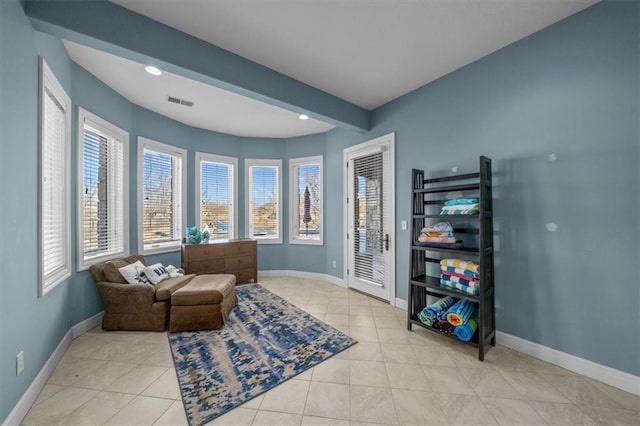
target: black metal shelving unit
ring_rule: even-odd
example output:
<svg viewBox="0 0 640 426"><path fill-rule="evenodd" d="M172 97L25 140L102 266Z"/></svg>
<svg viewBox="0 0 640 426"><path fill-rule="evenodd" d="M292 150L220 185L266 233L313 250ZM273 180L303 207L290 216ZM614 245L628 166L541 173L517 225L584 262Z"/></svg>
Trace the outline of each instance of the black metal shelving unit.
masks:
<svg viewBox="0 0 640 426"><path fill-rule="evenodd" d="M478 348L478 357L481 362L490 346L495 346L494 250L493 239L491 159L481 156L479 163L479 172L444 177L425 179L423 170L412 170L412 212L410 273L407 329L411 330L414 324L439 334L441 332L420 322L417 315L427 304L427 296L440 297L450 296L460 299L465 299L478 304L478 329L472 340L467 343L460 341L461 344L469 344ZM452 256L456 258L478 262L480 266L480 292L478 296L441 286L439 265L440 259ZM473 242L477 246L457 250L419 246L415 244L424 226L439 221L452 222L456 235L465 234L467 242ZM480 213L476 215L444 215L436 214L446 200L444 197L448 192L463 192L464 197L480 197Z"/></svg>

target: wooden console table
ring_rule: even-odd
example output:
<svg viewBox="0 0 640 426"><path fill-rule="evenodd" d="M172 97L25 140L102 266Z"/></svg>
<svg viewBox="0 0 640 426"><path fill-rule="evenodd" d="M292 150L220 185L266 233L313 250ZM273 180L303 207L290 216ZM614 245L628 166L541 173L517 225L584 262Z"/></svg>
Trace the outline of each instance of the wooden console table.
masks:
<svg viewBox="0 0 640 426"><path fill-rule="evenodd" d="M230 240L222 240L199 244L182 244L182 268L189 274L232 274L236 276L236 282L248 282L252 280L257 283L257 244L256 240L248 239L234 239Z"/></svg>

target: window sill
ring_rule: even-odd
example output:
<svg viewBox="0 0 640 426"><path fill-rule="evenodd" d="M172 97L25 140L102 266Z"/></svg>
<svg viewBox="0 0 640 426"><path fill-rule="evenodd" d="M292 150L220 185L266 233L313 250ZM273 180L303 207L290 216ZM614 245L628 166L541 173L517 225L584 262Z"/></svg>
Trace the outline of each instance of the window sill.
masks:
<svg viewBox="0 0 640 426"><path fill-rule="evenodd" d="M77 272L81 272L84 271L89 270L91 266L104 262L125 257L130 255L126 252L117 253L101 256L96 257L88 260L80 260L77 267Z"/></svg>
<svg viewBox="0 0 640 426"><path fill-rule="evenodd" d="M181 245L173 246L174 245L170 246L167 246L155 248L145 249L144 248L140 250L140 254L145 255L153 255L167 253L172 252L176 252L181 250Z"/></svg>
<svg viewBox="0 0 640 426"><path fill-rule="evenodd" d="M289 244L298 245L302 245L319 246L323 246L323 241L321 240L315 240L317 241L311 240L291 240L290 239Z"/></svg>

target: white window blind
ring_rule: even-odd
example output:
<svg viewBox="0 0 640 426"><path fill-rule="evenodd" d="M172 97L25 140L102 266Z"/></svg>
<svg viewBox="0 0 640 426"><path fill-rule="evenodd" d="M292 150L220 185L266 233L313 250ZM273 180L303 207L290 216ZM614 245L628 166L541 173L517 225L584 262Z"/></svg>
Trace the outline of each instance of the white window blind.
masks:
<svg viewBox="0 0 640 426"><path fill-rule="evenodd" d="M181 243L183 233L184 205L184 188L183 165L187 154L182 150L152 141L144 140L142 147L141 183L142 197L141 222L143 251L159 251L178 247Z"/></svg>
<svg viewBox="0 0 640 426"><path fill-rule="evenodd" d="M353 163L354 183L353 206L354 210L354 225L355 233L352 243L354 247L354 273L356 277L378 283L382 283L384 277L377 271L384 270L384 260L383 251L384 247L383 224L384 201L383 196L383 153L375 153L366 156L354 159Z"/></svg>
<svg viewBox="0 0 640 426"><path fill-rule="evenodd" d="M127 181L126 177L128 134L80 108L79 115L82 148L79 204L80 242L79 270L91 264L125 254L127 245L125 240L128 234L127 205L125 197Z"/></svg>
<svg viewBox="0 0 640 426"><path fill-rule="evenodd" d="M41 102L40 123L40 223L39 229L41 270L40 293L42 296L70 275L70 173L70 147L69 133L70 119L69 112L71 101L43 59L40 59Z"/></svg>
<svg viewBox="0 0 640 426"><path fill-rule="evenodd" d="M290 159L290 242L300 244L322 244L322 221L323 217L322 206L322 156Z"/></svg>
<svg viewBox="0 0 640 426"><path fill-rule="evenodd" d="M274 242L282 242L281 227L281 178L280 174L281 164L281 160L247 160L248 167L249 199L249 236L255 239Z"/></svg>
<svg viewBox="0 0 640 426"><path fill-rule="evenodd" d="M199 172L196 182L200 189L199 194L199 203L197 210L200 228L208 227L210 234L210 239L220 239L233 238L235 223L235 191L235 171L237 162L236 158L199 153L195 156Z"/></svg>

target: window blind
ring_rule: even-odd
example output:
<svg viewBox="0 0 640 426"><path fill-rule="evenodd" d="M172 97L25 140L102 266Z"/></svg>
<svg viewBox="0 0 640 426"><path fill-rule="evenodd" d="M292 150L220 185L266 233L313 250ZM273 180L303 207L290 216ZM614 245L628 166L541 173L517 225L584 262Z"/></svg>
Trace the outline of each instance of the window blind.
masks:
<svg viewBox="0 0 640 426"><path fill-rule="evenodd" d="M143 212L143 240L145 245L158 245L163 243L180 242L181 237L182 211L181 205L182 195L182 163L179 157L145 148L143 152Z"/></svg>
<svg viewBox="0 0 640 426"><path fill-rule="evenodd" d="M298 165L293 172L296 173L297 207L295 214L295 227L296 237L300 239L320 240L321 209L320 200L321 195L320 190L320 174L321 172L319 164Z"/></svg>
<svg viewBox="0 0 640 426"><path fill-rule="evenodd" d="M383 223L383 153L375 153L353 160L354 186L353 202L354 214L354 237L352 241L354 245L354 273L356 277L377 283L382 284L384 280L383 272L384 268L384 257L382 252L384 248Z"/></svg>
<svg viewBox="0 0 640 426"><path fill-rule="evenodd" d="M43 102L43 121L42 162L41 227L42 249L42 265L45 288L50 279L61 271L66 269L68 264L66 243L69 233L67 226L67 217L69 213L67 203L67 190L66 173L68 168L65 143L66 131L66 112L51 91L45 87Z"/></svg>
<svg viewBox="0 0 640 426"><path fill-rule="evenodd" d="M250 203L251 233L252 237L267 239L275 239L279 238L280 229L279 225L280 219L278 216L279 208L278 179L278 167L274 166L251 166L250 174L251 184Z"/></svg>
<svg viewBox="0 0 640 426"><path fill-rule="evenodd" d="M124 151L123 142L110 136L96 127L92 127L89 122L85 122L83 130L83 154L82 163L83 167L82 176L83 182L82 207L82 246L84 261L100 256L120 253L124 251L124 240L126 233L124 226L124 198L125 194L124 181Z"/></svg>
<svg viewBox="0 0 640 426"><path fill-rule="evenodd" d="M233 165L207 161L201 161L201 193L200 228L207 226L210 232L210 239L223 238L231 238L233 226L233 204L232 200L233 188Z"/></svg>

